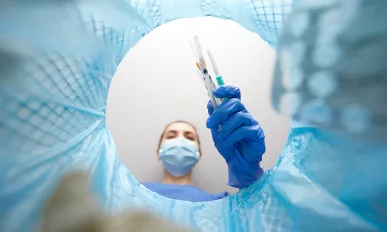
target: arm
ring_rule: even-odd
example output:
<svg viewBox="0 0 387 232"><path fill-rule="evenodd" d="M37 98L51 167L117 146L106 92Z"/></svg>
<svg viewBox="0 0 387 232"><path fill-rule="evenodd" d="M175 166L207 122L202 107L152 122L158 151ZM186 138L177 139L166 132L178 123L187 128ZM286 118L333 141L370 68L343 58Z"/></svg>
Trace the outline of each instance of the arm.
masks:
<svg viewBox="0 0 387 232"><path fill-rule="evenodd" d="M218 98L229 98L214 110L210 102L207 106L208 112L210 116L207 121L207 127L210 128L212 136L215 146L219 152L224 158L228 166L229 176L228 181L228 185L241 189L247 187L260 177L263 173L260 163L266 150L264 133L258 122L254 119L241 102L241 96L239 88L231 86L221 86L214 91L214 95ZM220 130L218 125L221 125Z"/></svg>

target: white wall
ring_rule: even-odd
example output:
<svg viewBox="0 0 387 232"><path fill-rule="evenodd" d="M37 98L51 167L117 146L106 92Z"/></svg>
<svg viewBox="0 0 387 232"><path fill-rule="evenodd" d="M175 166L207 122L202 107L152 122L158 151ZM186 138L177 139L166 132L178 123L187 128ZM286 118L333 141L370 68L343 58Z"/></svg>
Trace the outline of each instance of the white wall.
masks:
<svg viewBox="0 0 387 232"><path fill-rule="evenodd" d="M212 193L228 190L235 193L235 189L226 186L227 174L227 168L223 159L217 152L213 145L209 130L204 126L208 116L206 106L208 100L205 89L196 73L195 60L187 40L197 33L204 47L211 49L226 83L238 86L242 91L242 100L248 109L260 123L266 132L267 151L264 157L262 166L267 169L274 165L285 142L290 124L290 119L275 113L271 107L270 98L271 82L275 53L259 36L230 21L211 18L178 20L159 27L143 38L126 56L120 65L112 82L108 100L107 119L107 124L116 142L119 156L122 161L141 182L159 181L162 176L162 168L156 156L156 147L161 132L165 124L173 120L182 119L194 123L198 128L202 140L203 157L194 170L194 181L196 185Z"/></svg>

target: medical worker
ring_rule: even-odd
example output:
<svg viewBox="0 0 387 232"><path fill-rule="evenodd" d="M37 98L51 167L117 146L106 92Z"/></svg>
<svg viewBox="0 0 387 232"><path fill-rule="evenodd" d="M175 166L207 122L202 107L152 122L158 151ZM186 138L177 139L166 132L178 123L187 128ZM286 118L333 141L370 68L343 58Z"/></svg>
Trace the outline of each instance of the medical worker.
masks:
<svg viewBox="0 0 387 232"><path fill-rule="evenodd" d="M221 86L214 91L214 95L218 98L226 98L227 100L220 105L214 110L210 101L207 106L209 115L206 125L211 131L213 140L216 148L225 160L228 166L228 185L241 189L247 187L260 177L263 173L260 163L265 152L265 138L264 133L258 122L255 120L242 103L240 89L232 86ZM174 199L190 201L194 202L221 199L229 194L226 192L215 194L210 194L192 185L192 181L191 177L192 169L202 156L199 137L196 128L191 123L183 121L174 121L166 126L161 136L157 150L158 156L164 167L164 176L161 183L143 183L147 188L165 197Z"/></svg>

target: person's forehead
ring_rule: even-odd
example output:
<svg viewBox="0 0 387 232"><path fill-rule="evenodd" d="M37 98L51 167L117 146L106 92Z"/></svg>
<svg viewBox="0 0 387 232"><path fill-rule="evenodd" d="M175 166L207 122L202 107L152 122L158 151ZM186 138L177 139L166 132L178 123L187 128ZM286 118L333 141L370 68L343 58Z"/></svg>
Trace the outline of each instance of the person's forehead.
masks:
<svg viewBox="0 0 387 232"><path fill-rule="evenodd" d="M166 131L166 132L171 131L179 131L183 132L187 131L189 132L196 133L194 128L190 125L186 123L181 122L178 122L174 123L168 126L168 127Z"/></svg>

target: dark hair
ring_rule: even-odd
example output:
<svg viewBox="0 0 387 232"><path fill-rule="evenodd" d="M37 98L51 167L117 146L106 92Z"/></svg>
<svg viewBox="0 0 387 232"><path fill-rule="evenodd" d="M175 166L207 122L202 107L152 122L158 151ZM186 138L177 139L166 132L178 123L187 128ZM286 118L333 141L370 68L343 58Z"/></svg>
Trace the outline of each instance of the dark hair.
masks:
<svg viewBox="0 0 387 232"><path fill-rule="evenodd" d="M163 138L166 131L169 126L175 123L184 123L190 125L193 129L194 127L194 130L196 134L197 140L199 147L199 152L201 152L201 148L199 136L197 132L197 128L191 123L183 120L177 120L169 123L165 126L163 131L160 137L157 149L157 152L160 148L161 144Z"/></svg>

